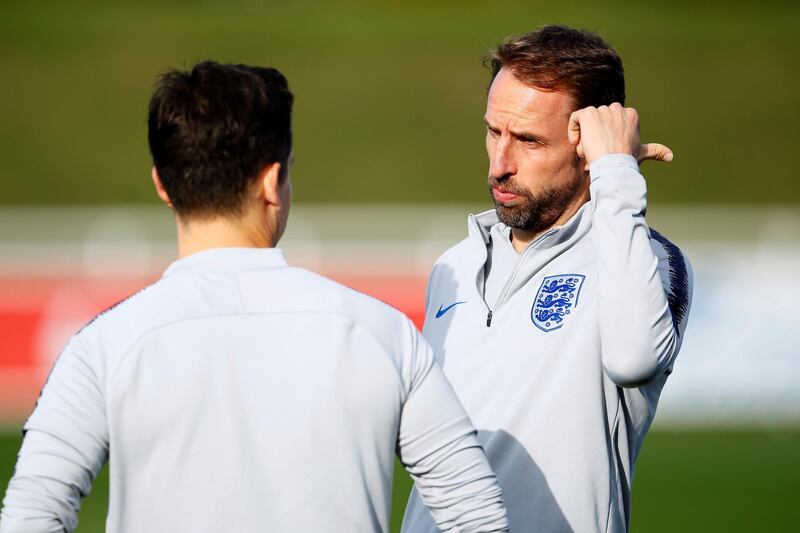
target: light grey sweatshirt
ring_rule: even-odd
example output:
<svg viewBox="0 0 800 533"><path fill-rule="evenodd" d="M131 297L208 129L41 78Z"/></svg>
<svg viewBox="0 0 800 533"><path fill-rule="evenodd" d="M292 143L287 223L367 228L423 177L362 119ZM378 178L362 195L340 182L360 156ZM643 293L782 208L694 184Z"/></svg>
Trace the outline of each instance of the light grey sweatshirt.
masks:
<svg viewBox="0 0 800 533"><path fill-rule="evenodd" d="M350 532L388 531L395 452L414 478L439 527L447 531L498 531L507 527L500 491L470 422L433 358L431 349L407 318L385 304L304 270L288 267L281 251L228 248L197 253L174 263L161 280L101 315L72 338L57 361L33 413L28 420L16 470L5 497L0 524L0 533L72 531L82 497L89 493L94 477L110 456L110 500L107 533L148 532Z"/></svg>
<svg viewBox="0 0 800 533"><path fill-rule="evenodd" d="M591 199L564 225L547 231L519 255L508 242L508 230L492 211L469 217L467 238L443 254L434 267L429 282L424 333L479 432L479 436L502 487L512 531L624 532L628 528L634 463L655 414L657 402L681 346L692 294L692 272L681 251L645 224L646 186L634 158L610 154L591 164ZM403 532L424 533L438 530L415 491L406 510Z"/></svg>

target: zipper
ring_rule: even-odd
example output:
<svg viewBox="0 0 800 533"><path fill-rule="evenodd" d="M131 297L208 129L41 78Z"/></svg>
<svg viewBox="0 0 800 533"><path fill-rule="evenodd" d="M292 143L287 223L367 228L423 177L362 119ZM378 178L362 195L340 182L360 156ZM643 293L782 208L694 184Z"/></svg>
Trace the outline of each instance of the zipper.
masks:
<svg viewBox="0 0 800 533"><path fill-rule="evenodd" d="M488 310L486 323L486 327L490 327L493 319L493 314L498 311L500 307L504 302L510 290L511 285L527 255L532 251L541 240L559 230L562 227L552 228L541 235L531 243L519 258L501 293L501 295L493 309L489 307L484 298L484 302ZM485 282L484 284L484 292L485 290Z"/></svg>

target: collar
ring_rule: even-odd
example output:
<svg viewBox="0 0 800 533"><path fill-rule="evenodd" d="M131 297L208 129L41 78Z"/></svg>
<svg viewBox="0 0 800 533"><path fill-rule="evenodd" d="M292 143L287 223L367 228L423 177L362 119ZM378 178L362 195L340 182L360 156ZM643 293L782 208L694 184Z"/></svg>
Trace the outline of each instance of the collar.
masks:
<svg viewBox="0 0 800 533"><path fill-rule="evenodd" d="M556 257L583 239L590 231L595 203L591 200L582 206L564 225L551 228L534 240L520 256L526 258L517 275L513 289L524 284L532 276ZM491 228L500 223L494 209L470 216L468 220L468 249L470 268L474 281L480 295L483 295L484 285L484 269L488 256L488 247L491 240Z"/></svg>
<svg viewBox="0 0 800 533"><path fill-rule="evenodd" d="M581 206L576 213L561 226L555 226L547 230L534 240L528 247L535 246L540 249L545 249L575 241L581 238L589 231L591 224L591 214L594 208L594 203L590 200ZM481 242L484 248L492 241L492 228L501 224L503 229L507 228L498 218L496 212L492 209L475 215L471 214L468 219L468 233L472 246L479 247ZM510 238L503 233L505 239Z"/></svg>
<svg viewBox="0 0 800 533"><path fill-rule="evenodd" d="M515 254L517 253L513 246L511 236L511 231L510 227L501 222L490 227L491 245L494 250L499 246L507 252Z"/></svg>
<svg viewBox="0 0 800 533"><path fill-rule="evenodd" d="M216 248L195 253L174 262L165 270L163 277L181 273L219 273L249 271L286 267L288 266L282 250L277 248Z"/></svg>

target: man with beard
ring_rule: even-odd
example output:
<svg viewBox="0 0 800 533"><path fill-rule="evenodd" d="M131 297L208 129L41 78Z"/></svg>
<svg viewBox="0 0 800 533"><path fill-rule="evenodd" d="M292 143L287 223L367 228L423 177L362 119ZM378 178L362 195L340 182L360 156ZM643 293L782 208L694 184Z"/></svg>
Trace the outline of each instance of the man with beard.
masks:
<svg viewBox="0 0 800 533"><path fill-rule="evenodd" d="M629 528L632 469L683 338L692 292L691 270L679 249L645 223L646 186L637 164L646 159L671 161L672 151L660 144L640 144L637 111L623 107L625 94L622 64L617 52L595 34L559 26L548 26L500 45L491 59L492 78L485 115L490 191L496 209L468 217L468 237L442 255L432 270L427 293L425 335L471 417L502 488L512 531L625 531ZM429 514L413 491L405 517L404 532L436 531Z"/></svg>

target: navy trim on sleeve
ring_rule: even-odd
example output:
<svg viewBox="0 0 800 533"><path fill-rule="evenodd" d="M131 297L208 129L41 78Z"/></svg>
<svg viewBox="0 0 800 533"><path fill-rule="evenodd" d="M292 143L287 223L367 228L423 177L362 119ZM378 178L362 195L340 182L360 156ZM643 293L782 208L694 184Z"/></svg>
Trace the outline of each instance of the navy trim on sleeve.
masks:
<svg viewBox="0 0 800 533"><path fill-rule="evenodd" d="M673 325L676 331L679 332L679 325L685 316L688 307L689 291L688 269L683 254L679 248L656 230L650 228L651 237L662 245L667 253L670 276L670 289L668 295L668 303L672 315Z"/></svg>
<svg viewBox="0 0 800 533"><path fill-rule="evenodd" d="M77 331L67 342L67 345L76 336L102 316L149 288L158 283L162 278L160 278L145 286L133 293L125 297L97 314L81 327ZM28 417L29 418L35 410L52 374L55 365L64 353L66 345L55 359L41 388L33 409ZM23 423L22 436L24 439L26 432L25 425Z"/></svg>
<svg viewBox="0 0 800 533"><path fill-rule="evenodd" d="M76 335L80 333L92 324L98 319L134 297L160 282L164 278L160 278L145 286L123 298L115 303L109 306L97 314L79 329L75 334Z"/></svg>

